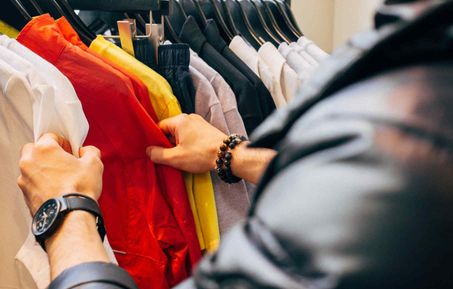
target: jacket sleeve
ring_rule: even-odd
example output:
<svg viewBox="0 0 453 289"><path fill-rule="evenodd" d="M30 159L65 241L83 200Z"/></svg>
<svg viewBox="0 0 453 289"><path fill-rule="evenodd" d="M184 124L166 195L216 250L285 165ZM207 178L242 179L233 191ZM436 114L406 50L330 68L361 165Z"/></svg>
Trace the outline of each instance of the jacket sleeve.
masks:
<svg viewBox="0 0 453 289"><path fill-rule="evenodd" d="M70 289L74 288L83 289L138 289L138 288L128 273L114 264L98 262L93 262L91 263L86 263L75 266L68 269L63 272L50 284L49 289Z"/></svg>
<svg viewBox="0 0 453 289"><path fill-rule="evenodd" d="M271 164L258 188L256 198L248 219L224 237L218 252L202 261L194 277L198 289L218 289L222 288L349 289L453 288L453 278L447 277L453 262L452 232L453 226L453 204L451 194L453 187L452 123L453 115L449 110L453 98L449 92L447 64L439 64L440 68L425 69L423 73L416 67L395 72L383 78L379 76L331 98L315 107L295 123L281 144L280 152Z"/></svg>

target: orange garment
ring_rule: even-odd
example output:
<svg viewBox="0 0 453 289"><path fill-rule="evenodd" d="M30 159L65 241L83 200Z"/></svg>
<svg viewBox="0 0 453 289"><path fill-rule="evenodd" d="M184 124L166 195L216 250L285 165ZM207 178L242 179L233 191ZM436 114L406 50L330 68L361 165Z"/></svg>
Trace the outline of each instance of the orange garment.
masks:
<svg viewBox="0 0 453 289"><path fill-rule="evenodd" d="M145 154L146 146L151 145L172 147L165 136L146 112L138 100L132 84L126 76L99 59L67 41L63 36L58 26L49 15L42 15L31 20L19 35L17 40L54 65L71 81L81 102L90 125L90 129L85 145L93 145L101 149L104 166L103 193L99 202L103 212L108 235L120 265L128 271L142 289L167 288L174 286L190 275L194 265L201 256L194 223L181 172L172 168L154 164Z"/></svg>
<svg viewBox="0 0 453 289"><path fill-rule="evenodd" d="M136 95L138 99L146 111L157 124L158 120L156 114L152 105L149 97L148 90L144 83L134 75L130 73L124 69L120 66L112 62L106 58L102 56L92 52L81 40L78 34L67 20L66 18L62 17L55 21L65 39L74 45L78 46L85 51L99 58L129 78L133 86Z"/></svg>

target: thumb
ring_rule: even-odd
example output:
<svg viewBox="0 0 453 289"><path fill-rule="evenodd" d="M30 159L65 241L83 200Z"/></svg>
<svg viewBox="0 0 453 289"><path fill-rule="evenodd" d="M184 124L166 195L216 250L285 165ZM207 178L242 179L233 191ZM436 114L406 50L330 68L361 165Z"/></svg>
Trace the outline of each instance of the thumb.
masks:
<svg viewBox="0 0 453 289"><path fill-rule="evenodd" d="M179 156L181 151L180 147L168 148L166 148L151 146L149 147L148 147L146 152L147 152L148 157L154 162L158 164L166 165L174 167L177 167L177 164L179 161L178 155Z"/></svg>
<svg viewBox="0 0 453 289"><path fill-rule="evenodd" d="M80 158L85 159L96 158L100 159L101 157L101 153L99 149L93 146L86 146L81 148L80 148L79 152Z"/></svg>

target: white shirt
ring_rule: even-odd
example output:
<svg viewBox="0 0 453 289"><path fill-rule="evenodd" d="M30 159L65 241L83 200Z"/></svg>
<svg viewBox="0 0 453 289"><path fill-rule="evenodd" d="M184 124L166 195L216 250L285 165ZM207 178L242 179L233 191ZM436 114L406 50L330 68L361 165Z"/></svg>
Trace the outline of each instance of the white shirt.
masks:
<svg viewBox="0 0 453 289"><path fill-rule="evenodd" d="M269 91L272 97L277 108L284 106L286 103L286 99L283 93L279 78L276 78L271 70L266 63L255 49L247 44L241 36L235 36L231 42L229 46L232 51L253 71L257 74L262 81L265 86Z"/></svg>
<svg viewBox="0 0 453 289"><path fill-rule="evenodd" d="M0 257L0 288L46 288L50 282L50 273L47 255L35 241L30 229L31 223L31 218L22 193L16 183L16 179L19 175L19 159L22 146L39 138L44 133L51 132L62 135L70 141L72 148L76 156L88 132L88 124L80 103L70 82L53 66L17 42L5 36L0 36L0 115L1 119L0 125L0 166L2 173L0 179Z"/></svg>
<svg viewBox="0 0 453 289"><path fill-rule="evenodd" d="M283 101L287 102L294 98L302 82L301 78L297 74L288 64L285 58L280 54L275 46L269 42L267 42L259 49L258 53L262 61L266 63L273 75L274 79L278 80L280 85L281 90L285 100L278 100L278 106L281 106Z"/></svg>
<svg viewBox="0 0 453 289"><path fill-rule="evenodd" d="M296 43L298 42L293 42L289 44L289 46L290 48L301 56L309 63L315 68L316 68L319 66L319 62L314 58L300 46Z"/></svg>
<svg viewBox="0 0 453 289"><path fill-rule="evenodd" d="M287 43L281 43L278 49L279 53L285 58L287 63L297 74L302 81L304 81L309 78L315 67L313 66L300 55L291 48L289 46Z"/></svg>
<svg viewBox="0 0 453 289"><path fill-rule="evenodd" d="M297 44L304 50L309 54L316 60L319 62L325 61L324 60L329 57L329 54L328 54L315 44L315 43L304 36L303 36L298 39Z"/></svg>

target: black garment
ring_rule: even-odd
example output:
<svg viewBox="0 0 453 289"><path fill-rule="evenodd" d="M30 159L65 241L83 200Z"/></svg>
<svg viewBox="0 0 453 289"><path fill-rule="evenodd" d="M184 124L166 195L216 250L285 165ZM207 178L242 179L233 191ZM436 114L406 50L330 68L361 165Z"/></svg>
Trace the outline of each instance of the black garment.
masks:
<svg viewBox="0 0 453 289"><path fill-rule="evenodd" d="M178 100L184 113L195 113L195 91L189 71L190 57L190 52L188 44L172 44L170 45L163 45L159 46L158 61L158 71L170 84L174 93Z"/></svg>
<svg viewBox="0 0 453 289"><path fill-rule="evenodd" d="M238 105L238 109L244 122L246 130L249 134L254 131L255 128L264 121L265 118L261 110L260 97L250 81L215 49L207 40L193 17L189 16L181 30L180 39L189 44L192 49L205 61L222 76L231 87L235 94Z"/></svg>
<svg viewBox="0 0 453 289"><path fill-rule="evenodd" d="M156 66L156 54L154 49L149 39L143 38L139 38L141 39L134 39L133 42L135 58L141 62L149 67L154 69Z"/></svg>
<svg viewBox="0 0 453 289"><path fill-rule="evenodd" d="M227 44L221 36L217 26L214 20L210 19L207 23L204 33L209 43L219 52L237 69L251 82L260 99L261 111L266 119L276 108L275 104L270 93L261 80L233 51L229 48Z"/></svg>
<svg viewBox="0 0 453 289"><path fill-rule="evenodd" d="M267 135L260 127L257 142L278 148L279 153L271 163L258 187L253 206L245 223L238 226L225 236L218 251L201 262L193 279L177 288L219 289L223 288L360 289L424 289L428 288L445 289L453 288L450 270L453 264L453 201L451 195L453 188L453 93L453 17L453 1L426 1L433 6L415 20L374 33L360 36L332 56L316 77L311 79L297 100L290 108L278 111L266 124L272 131ZM274 141L269 135L280 136Z"/></svg>
<svg viewBox="0 0 453 289"><path fill-rule="evenodd" d="M64 271L50 284L49 289L71 289L75 288L94 289L138 289L138 288L128 273L120 269L115 265L110 263L96 262L91 263L87 263L76 266Z"/></svg>

